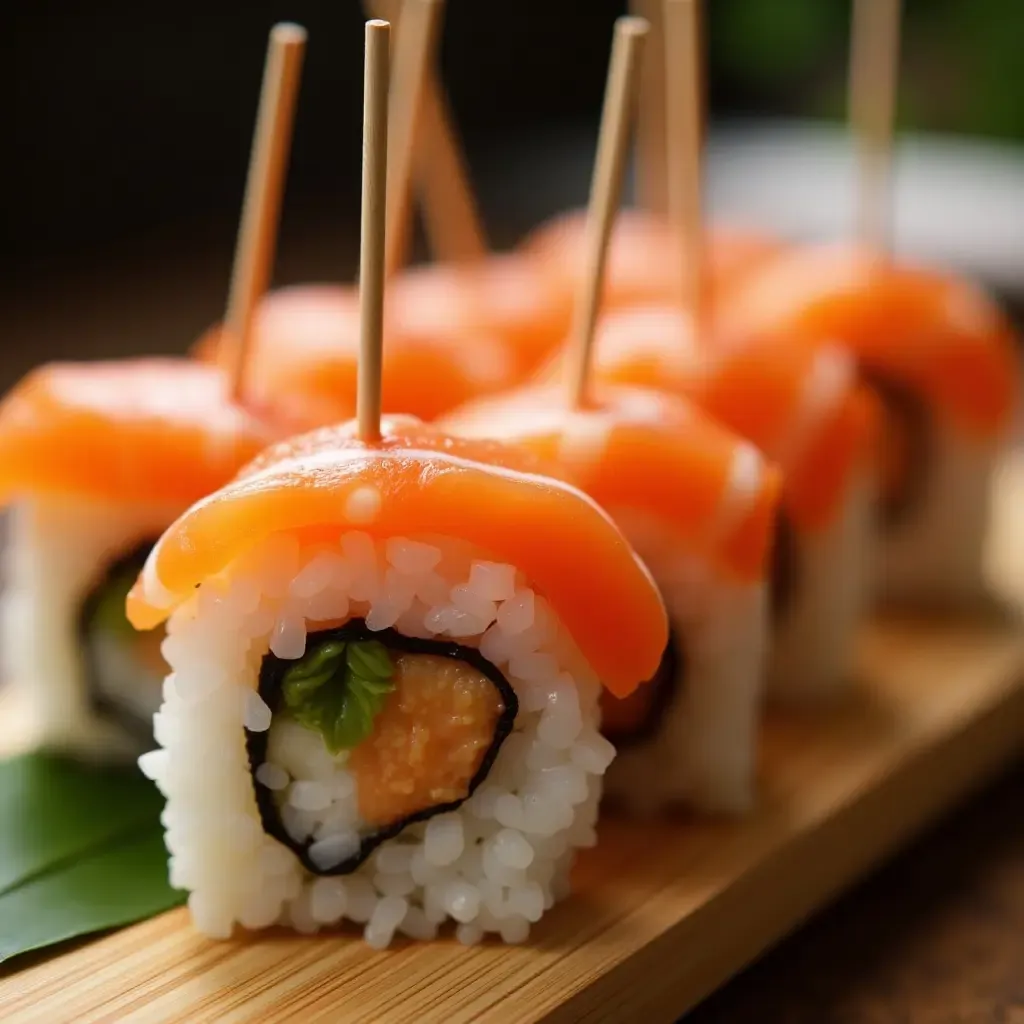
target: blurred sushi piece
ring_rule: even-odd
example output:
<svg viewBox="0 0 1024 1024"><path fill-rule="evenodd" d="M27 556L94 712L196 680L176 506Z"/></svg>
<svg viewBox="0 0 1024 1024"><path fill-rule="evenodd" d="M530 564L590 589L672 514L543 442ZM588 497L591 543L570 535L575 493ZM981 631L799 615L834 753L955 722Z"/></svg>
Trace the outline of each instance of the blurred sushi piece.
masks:
<svg viewBox="0 0 1024 1024"><path fill-rule="evenodd" d="M885 412L880 451L883 465L880 588L883 599L898 604L965 608L984 595L983 552L989 517L991 473L1010 429L1019 397L1019 373L1013 328L997 304L973 283L935 270L893 263L862 250L835 248L793 250L766 267L734 292L724 315L732 332L780 334L814 351L841 346L855 359L863 379L875 390Z"/></svg>
<svg viewBox="0 0 1024 1024"><path fill-rule="evenodd" d="M596 386L585 409L567 410L562 390L554 386L526 389L471 404L445 418L444 428L463 435L516 442L545 459L562 478L585 491L615 519L655 577L669 613L671 635L656 675L625 700L606 693L602 705L602 730L619 751L609 773L607 791L636 812L649 813L682 800L705 811L741 813L753 804L757 725L762 699L767 628L767 581L780 478L753 445L712 422L692 404L661 391Z"/></svg>
<svg viewBox="0 0 1024 1024"><path fill-rule="evenodd" d="M521 261L508 257L502 268L490 261L478 267L464 268L453 265L433 265L397 276L389 285L385 309L385 332L382 404L386 413L415 415L429 421L478 394L492 393L514 384L536 366L540 352L522 362L519 354L532 342L510 341L487 319L501 304L507 309L507 323L534 304L538 310L548 308L542 278ZM355 289L318 283L270 292L254 311L247 380L255 400L280 409L283 415L312 427L343 421L354 416L359 338L358 298ZM214 328L198 341L195 355L202 361L217 362L223 345L223 328ZM511 327L509 337L521 329Z"/></svg>
<svg viewBox="0 0 1024 1024"><path fill-rule="evenodd" d="M871 395L859 385L853 360L840 348L800 346L783 338L750 338L734 343L712 335L698 343L694 340L691 317L675 306L639 306L610 313L599 323L593 346L591 369L594 382L655 388L686 398L727 429L751 442L784 472L783 497L777 518L770 574L771 620L768 691L773 698L803 701L828 699L845 689L849 681L854 641L871 595L877 472L875 442L878 413ZM549 379L562 371L555 361L540 376Z"/></svg>
<svg viewBox="0 0 1024 1024"><path fill-rule="evenodd" d="M686 277L678 231L672 229L668 222L638 210L624 210L618 214L609 246L602 295L602 310L607 311L634 305L681 303ZM586 219L583 213L573 211L553 219L533 231L523 242L520 250L537 261L550 283L561 290L565 307L570 309L585 271ZM782 251L782 243L765 233L735 225L722 224L710 227L706 240L706 284L711 299L719 298Z"/></svg>
<svg viewBox="0 0 1024 1024"><path fill-rule="evenodd" d="M236 470L277 435L267 423L228 400L226 383L217 370L179 359L142 359L98 364L49 364L31 373L0 402L0 497L10 510L5 556L6 578L0 621L3 676L23 694L37 742L89 757L133 757L152 743L151 716L159 705L166 668L161 651L162 632L138 635L125 620L124 600L155 539L184 508L230 478Z"/></svg>
<svg viewBox="0 0 1024 1024"><path fill-rule="evenodd" d="M279 922L306 933L345 920L359 922L370 945L386 947L396 932L428 940L445 920L455 920L459 940L472 945L489 932L516 943L565 892L575 850L592 844L602 779L615 751L598 733L598 702L603 688L625 699L658 668L668 637L664 608L653 582L614 523L579 491L538 473L539 460L516 448L452 438L409 417L383 420L379 442L357 440L355 424L326 428L269 449L226 486L192 507L159 539L128 599L128 617L141 630L167 623L170 678L155 725L159 748L139 760L167 798L165 815L173 885L188 890L193 921L207 935L226 938L236 923L254 930Z"/></svg>

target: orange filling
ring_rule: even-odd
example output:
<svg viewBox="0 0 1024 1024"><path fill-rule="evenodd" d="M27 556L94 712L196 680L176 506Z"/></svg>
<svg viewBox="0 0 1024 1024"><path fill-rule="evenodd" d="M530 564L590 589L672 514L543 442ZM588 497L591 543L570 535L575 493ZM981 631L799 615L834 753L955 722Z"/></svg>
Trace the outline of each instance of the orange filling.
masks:
<svg viewBox="0 0 1024 1024"><path fill-rule="evenodd" d="M395 689L375 721L373 734L351 752L348 765L356 780L360 815L368 824L383 827L432 807L467 798L471 782L492 742L505 703L492 681L465 663L443 656L393 653Z"/></svg>

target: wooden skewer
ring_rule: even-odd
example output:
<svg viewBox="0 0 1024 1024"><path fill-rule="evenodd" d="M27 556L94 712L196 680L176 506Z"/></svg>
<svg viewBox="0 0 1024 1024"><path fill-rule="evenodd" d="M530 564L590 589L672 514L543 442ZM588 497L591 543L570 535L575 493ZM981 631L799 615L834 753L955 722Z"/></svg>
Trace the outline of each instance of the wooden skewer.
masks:
<svg viewBox="0 0 1024 1024"><path fill-rule="evenodd" d="M852 19L849 94L850 117L858 151L857 215L856 234L863 244L878 252L887 252L891 244L891 197L892 155L899 56L901 0L855 0Z"/></svg>
<svg viewBox="0 0 1024 1024"><path fill-rule="evenodd" d="M669 216L669 197L666 155L668 120L666 106L666 48L664 38L663 0L629 0L629 12L647 21L650 26L640 77L640 100L637 118L636 175L636 188L638 205L649 214L664 219Z"/></svg>
<svg viewBox="0 0 1024 1024"><path fill-rule="evenodd" d="M440 82L432 74L422 97L422 143L416 148L415 171L422 198L422 205L428 239L435 259L452 262L470 263L482 260L488 253L489 245L470 179L464 153L458 138L447 97Z"/></svg>
<svg viewBox="0 0 1024 1024"><path fill-rule="evenodd" d="M387 276L391 276L401 263L408 224L411 174L422 108L422 100L428 69L434 66L444 0L407 0L395 42L394 68L395 73L390 95L387 229L385 239L385 267Z"/></svg>
<svg viewBox="0 0 1024 1024"><path fill-rule="evenodd" d="M418 140L413 156L413 179L421 202L430 248L435 259L454 262L473 262L483 258L488 252L489 246L448 101L435 68L428 68L422 91ZM371 16L397 22L403 0L367 0L365 6ZM399 249L396 266L404 262L409 223L407 219ZM403 31L398 23L397 35Z"/></svg>
<svg viewBox="0 0 1024 1024"><path fill-rule="evenodd" d="M566 354L566 384L571 407L580 409L585 403L590 356L603 282L608 246L615 213L621 197L631 118L636 94L637 74L642 45L649 30L648 22L643 18L621 17L616 23L587 216L586 263L574 312L574 319Z"/></svg>
<svg viewBox="0 0 1024 1024"><path fill-rule="evenodd" d="M390 48L390 24L384 21L372 20L365 25L365 52L360 260L359 280L360 342L357 389L357 422L359 438L370 443L380 439L385 268L389 115L388 105Z"/></svg>
<svg viewBox="0 0 1024 1024"><path fill-rule="evenodd" d="M672 222L680 242L683 272L682 301L691 311L695 336L701 336L707 322L705 275L706 271L703 214L702 162L703 156L703 102L702 98L700 0L665 0L664 12L667 73L668 159L669 204Z"/></svg>
<svg viewBox="0 0 1024 1024"><path fill-rule="evenodd" d="M226 317L229 358L228 376L232 396L239 401L244 398L246 368L251 341L253 312L268 285L275 254L281 204L289 153L296 100L307 33L298 25L281 23L271 30L240 226L236 247Z"/></svg>

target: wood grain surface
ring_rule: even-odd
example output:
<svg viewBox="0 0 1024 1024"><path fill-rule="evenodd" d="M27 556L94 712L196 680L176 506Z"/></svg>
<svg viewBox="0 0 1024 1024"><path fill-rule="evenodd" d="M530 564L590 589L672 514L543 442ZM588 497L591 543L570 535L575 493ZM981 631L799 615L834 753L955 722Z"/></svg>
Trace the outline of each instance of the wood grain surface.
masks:
<svg viewBox="0 0 1024 1024"><path fill-rule="evenodd" d="M976 622L884 622L868 627L861 642L855 696L827 714L771 715L764 729L761 804L756 814L738 825L684 819L637 825L611 818L602 825L600 846L579 862L577 895L545 918L527 946L463 948L451 940L375 953L348 933L309 938L276 932L219 944L202 939L189 928L185 911L176 911L8 975L0 984L0 1021L285 1021L380 1022L673 1021L955 802L993 776L1014 757L1024 741L1024 635L1011 616L994 614ZM1024 471L1017 460L1002 475L991 563L1009 579L1021 544L1017 508L1024 491ZM720 1020L765 1019L749 1006Z"/></svg>

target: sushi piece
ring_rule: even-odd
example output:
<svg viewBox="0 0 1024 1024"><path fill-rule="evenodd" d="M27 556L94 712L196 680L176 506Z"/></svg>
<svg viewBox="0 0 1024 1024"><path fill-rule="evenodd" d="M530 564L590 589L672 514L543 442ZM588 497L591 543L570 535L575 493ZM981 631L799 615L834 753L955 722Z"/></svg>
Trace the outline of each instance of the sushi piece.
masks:
<svg viewBox="0 0 1024 1024"><path fill-rule="evenodd" d="M592 376L596 382L658 388L691 400L718 422L754 444L782 469L785 485L776 526L771 572L771 638L767 686L770 697L790 701L827 700L843 692L849 683L853 644L870 596L877 486L877 410L870 394L858 385L854 363L843 350L824 346L817 350L779 338L748 338L744 341L713 337L695 344L690 317L676 308L648 306L609 313L598 326L592 353ZM562 371L553 364L542 375L550 378Z"/></svg>
<svg viewBox="0 0 1024 1024"><path fill-rule="evenodd" d="M680 302L685 278L678 235L667 223L640 211L630 210L618 213L608 252L601 309L608 310L639 304ZM571 307L584 272L586 243L585 216L574 212L554 219L534 231L523 243L521 250L536 260L552 284L558 284L562 290L566 307ZM711 296L724 295L753 271L771 260L783 248L780 243L768 236L746 229L721 224L708 233L706 261Z"/></svg>
<svg viewBox="0 0 1024 1024"><path fill-rule="evenodd" d="M813 348L826 344L843 346L855 359L864 380L873 387L884 409L882 448L883 461L882 524L879 585L883 599L896 604L966 607L984 595L983 551L989 517L990 479L995 461L1009 431L1019 397L1014 332L998 306L973 284L934 270L890 263L863 250L836 248L795 250L760 272L734 293L727 315L731 331L781 333Z"/></svg>
<svg viewBox="0 0 1024 1024"><path fill-rule="evenodd" d="M478 336L497 337L507 346L513 365L509 381L521 382L533 372L564 338L570 324L571 310L558 283L535 261L515 252L490 254L468 265L438 262L418 265L407 270L395 283L396 292L410 329L432 325L439 333L444 331L463 339L467 348Z"/></svg>
<svg viewBox="0 0 1024 1024"><path fill-rule="evenodd" d="M157 536L192 502L229 479L241 465L277 436L268 424L229 401L225 382L215 370L182 360L150 359L96 364L50 364L31 373L0 402L0 499L9 506L5 582L0 619L3 676L22 693L38 743L91 757L132 757L152 745L151 716L159 705L164 673L160 632L137 634L125 621L124 599Z"/></svg>
<svg viewBox="0 0 1024 1024"><path fill-rule="evenodd" d="M411 414L428 421L479 393L490 393L508 386L525 372L511 347L496 334L485 333L467 302L471 297L461 276L444 277L439 269L430 277L397 278L389 285L386 309L382 407L388 413ZM346 420L354 415L359 343L358 297L354 289L324 284L292 287L269 293L254 311L247 380L254 398L309 428ZM222 355L223 329L216 326L197 343L195 353L201 361L216 362Z"/></svg>
<svg viewBox="0 0 1024 1024"><path fill-rule="evenodd" d="M670 616L671 641L653 679L624 699L607 691L602 701L603 731L619 752L608 774L607 792L636 811L646 814L681 800L706 811L736 813L749 809L753 800L757 725L762 696L767 625L766 583L780 477L752 445L713 423L693 405L663 392L613 387L595 388L586 409L567 410L561 389L541 386L470 404L445 418L443 427L464 435L514 441L549 461L562 478L584 490L613 516L654 575Z"/></svg>
<svg viewBox="0 0 1024 1024"><path fill-rule="evenodd" d="M228 485L192 507L159 539L127 601L128 619L141 630L167 623L170 673L155 724L159 748L139 760L167 798L165 819L173 885L186 889L195 926L213 937L281 922L306 933L345 920L360 923L371 946L386 947L396 932L427 939L451 918L461 941L474 944L488 931L516 943L566 889L574 850L592 844L602 776L615 752L598 731L598 700L603 687L625 699L656 670L668 640L665 612L653 582L615 525L581 492L537 474L537 459L497 444L458 440L406 417L382 420L379 442L359 441L355 423L324 429L269 449Z"/></svg>

